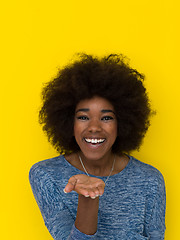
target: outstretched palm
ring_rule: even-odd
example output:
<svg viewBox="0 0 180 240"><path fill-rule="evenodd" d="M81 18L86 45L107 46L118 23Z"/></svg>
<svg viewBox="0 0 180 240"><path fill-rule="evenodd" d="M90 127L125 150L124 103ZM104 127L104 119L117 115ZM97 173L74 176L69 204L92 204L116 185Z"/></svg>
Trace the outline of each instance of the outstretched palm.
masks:
<svg viewBox="0 0 180 240"><path fill-rule="evenodd" d="M65 188L65 192L70 193L68 192L75 191L79 194L86 196L84 197L89 197L94 198L98 196L101 196L104 192L105 182L100 179L94 177L90 177L84 174L78 174L80 175L75 175L70 178Z"/></svg>

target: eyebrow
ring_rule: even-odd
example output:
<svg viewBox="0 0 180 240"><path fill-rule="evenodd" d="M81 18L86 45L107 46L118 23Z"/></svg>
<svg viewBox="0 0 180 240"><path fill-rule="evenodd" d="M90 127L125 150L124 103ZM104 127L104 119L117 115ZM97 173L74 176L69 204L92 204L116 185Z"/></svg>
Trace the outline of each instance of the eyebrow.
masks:
<svg viewBox="0 0 180 240"><path fill-rule="evenodd" d="M113 110L109 109L102 109L101 112L103 113L107 113L111 112L115 114L115 112ZM75 112L77 113L78 112L87 112L91 110L87 108L81 108L83 109L79 109Z"/></svg>
<svg viewBox="0 0 180 240"><path fill-rule="evenodd" d="M79 109L75 112L77 113L78 112L88 112L90 110L87 108L81 108L83 109Z"/></svg>
<svg viewBox="0 0 180 240"><path fill-rule="evenodd" d="M102 113L106 113L111 112L115 114L116 113L112 110L108 109L102 109L101 111Z"/></svg>

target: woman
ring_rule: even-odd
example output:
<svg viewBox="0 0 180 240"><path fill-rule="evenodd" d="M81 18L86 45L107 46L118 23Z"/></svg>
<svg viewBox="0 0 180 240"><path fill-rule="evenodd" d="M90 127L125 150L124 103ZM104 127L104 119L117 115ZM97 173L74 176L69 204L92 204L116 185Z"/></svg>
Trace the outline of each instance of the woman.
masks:
<svg viewBox="0 0 180 240"><path fill-rule="evenodd" d="M40 209L46 225L53 238L57 240L88 239L119 239L123 240L140 239L164 239L165 225L165 187L163 177L157 169L130 156L131 151L139 148L150 123L150 117L153 113L150 106L145 87L143 85L143 75L130 67L122 55L112 55L99 59L90 55L82 54L78 60L59 71L58 76L45 86L43 92L43 105L39 113L40 121L50 141L60 154L59 156L39 162L31 168L29 177L33 192Z"/></svg>

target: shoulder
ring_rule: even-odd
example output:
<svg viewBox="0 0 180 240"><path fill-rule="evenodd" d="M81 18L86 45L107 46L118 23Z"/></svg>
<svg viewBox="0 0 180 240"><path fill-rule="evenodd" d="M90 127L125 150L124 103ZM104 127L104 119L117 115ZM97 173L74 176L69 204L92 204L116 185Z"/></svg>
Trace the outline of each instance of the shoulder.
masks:
<svg viewBox="0 0 180 240"><path fill-rule="evenodd" d="M46 178L46 177L54 174L58 171L59 173L59 169L63 167L64 163L64 159L63 155L62 155L48 159L40 161L34 164L31 168L29 172L29 178L31 183L35 178Z"/></svg>
<svg viewBox="0 0 180 240"><path fill-rule="evenodd" d="M154 185L152 186L164 187L164 178L161 172L156 168L149 164L143 162L133 157L131 157L131 164L132 176L136 178L138 178L139 181L144 182L144 184L149 184L150 186Z"/></svg>
<svg viewBox="0 0 180 240"><path fill-rule="evenodd" d="M48 159L35 163L31 168L29 172L29 181L35 198L40 208L44 218L45 218L50 214L52 214L53 210L56 205L57 204L62 206L60 201L65 183L66 182L62 181L63 177L61 173L63 172L62 169L65 164L65 162L64 157L61 155L56 157Z"/></svg>

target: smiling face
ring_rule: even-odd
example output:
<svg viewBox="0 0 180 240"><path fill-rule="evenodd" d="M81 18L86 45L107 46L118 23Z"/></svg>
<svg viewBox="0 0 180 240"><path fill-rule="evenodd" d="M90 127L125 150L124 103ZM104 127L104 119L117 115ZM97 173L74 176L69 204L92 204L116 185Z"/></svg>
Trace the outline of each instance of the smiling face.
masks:
<svg viewBox="0 0 180 240"><path fill-rule="evenodd" d="M74 134L77 144L78 144L83 155L87 160L96 160L107 157L110 157L111 153L112 146L116 140L117 134L117 122L115 114L113 105L107 100L103 98L99 97L94 97L90 99L86 99L81 101L77 104L75 112L74 129Z"/></svg>

